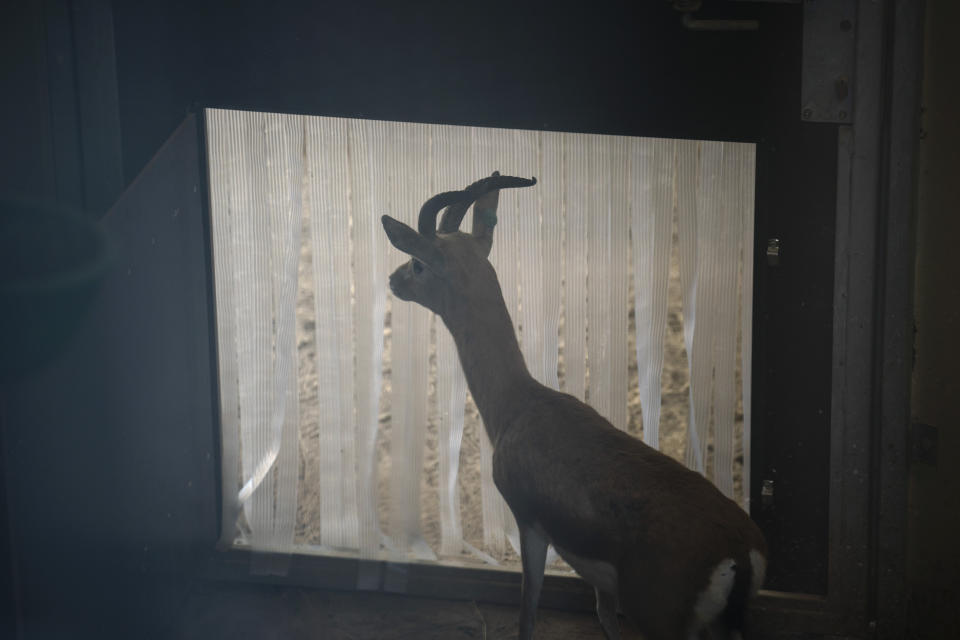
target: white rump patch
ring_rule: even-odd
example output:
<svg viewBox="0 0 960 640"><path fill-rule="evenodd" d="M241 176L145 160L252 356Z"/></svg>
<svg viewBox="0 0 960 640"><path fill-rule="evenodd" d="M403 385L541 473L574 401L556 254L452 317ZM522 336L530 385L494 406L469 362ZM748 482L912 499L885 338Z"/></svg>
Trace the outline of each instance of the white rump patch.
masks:
<svg viewBox="0 0 960 640"><path fill-rule="evenodd" d="M736 563L733 559L728 558L721 561L712 572L708 585L698 596L694 609L694 614L697 628L701 628L711 623L726 607L729 596L734 584Z"/></svg>
<svg viewBox="0 0 960 640"><path fill-rule="evenodd" d="M764 583L767 563L765 556L756 550L751 550L749 554L752 570L752 578L750 586L750 593L755 594L761 588Z"/></svg>

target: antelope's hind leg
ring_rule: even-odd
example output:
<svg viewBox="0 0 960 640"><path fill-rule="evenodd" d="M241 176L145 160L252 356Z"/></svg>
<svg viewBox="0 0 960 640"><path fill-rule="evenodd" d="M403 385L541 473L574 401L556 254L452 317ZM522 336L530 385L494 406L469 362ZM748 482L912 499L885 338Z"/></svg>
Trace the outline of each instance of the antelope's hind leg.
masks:
<svg viewBox="0 0 960 640"><path fill-rule="evenodd" d="M619 622L617 616L617 596L611 593L603 592L598 588L595 587L596 599L596 607L599 620L607 640L620 640L620 635Z"/></svg>
<svg viewBox="0 0 960 640"><path fill-rule="evenodd" d="M532 640L536 619L536 611L544 577L545 563L548 544L544 536L535 531L533 527L518 523L520 537L522 572L522 593L519 632L519 640Z"/></svg>

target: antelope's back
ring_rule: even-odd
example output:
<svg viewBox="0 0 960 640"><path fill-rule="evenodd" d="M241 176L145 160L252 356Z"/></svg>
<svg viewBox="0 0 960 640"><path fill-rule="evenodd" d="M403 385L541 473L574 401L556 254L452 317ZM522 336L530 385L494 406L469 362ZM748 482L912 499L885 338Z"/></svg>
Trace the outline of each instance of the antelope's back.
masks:
<svg viewBox="0 0 960 640"><path fill-rule="evenodd" d="M544 387L528 403L524 412L502 431L494 451L494 480L518 519L541 526L555 543L580 555L619 563L627 553L651 553L648 561L657 565L664 556L690 566L690 572L702 572L723 556L746 561L750 550L767 551L761 532L742 509L699 474L614 427L595 410L571 396Z"/></svg>

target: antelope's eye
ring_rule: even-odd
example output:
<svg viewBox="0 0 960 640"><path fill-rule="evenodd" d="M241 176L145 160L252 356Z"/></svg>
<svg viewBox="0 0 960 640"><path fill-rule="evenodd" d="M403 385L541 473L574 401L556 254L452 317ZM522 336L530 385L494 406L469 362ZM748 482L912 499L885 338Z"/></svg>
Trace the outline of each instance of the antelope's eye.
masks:
<svg viewBox="0 0 960 640"><path fill-rule="evenodd" d="M423 272L424 268L423 263L418 260L414 258L412 261L412 266L414 273L418 275Z"/></svg>

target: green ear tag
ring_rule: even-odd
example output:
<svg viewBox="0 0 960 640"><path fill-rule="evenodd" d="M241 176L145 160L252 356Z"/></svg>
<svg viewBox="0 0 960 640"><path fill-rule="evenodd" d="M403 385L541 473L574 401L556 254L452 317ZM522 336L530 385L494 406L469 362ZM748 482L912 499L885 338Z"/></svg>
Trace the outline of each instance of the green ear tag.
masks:
<svg viewBox="0 0 960 640"><path fill-rule="evenodd" d="M497 218L496 214L495 209L491 208L487 208L475 213L480 216L480 221L488 227L493 228L497 223Z"/></svg>

